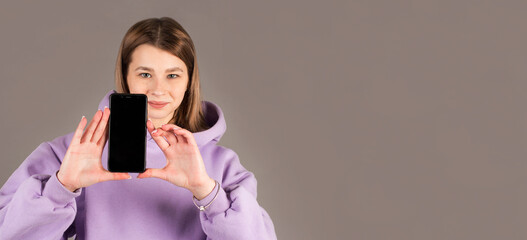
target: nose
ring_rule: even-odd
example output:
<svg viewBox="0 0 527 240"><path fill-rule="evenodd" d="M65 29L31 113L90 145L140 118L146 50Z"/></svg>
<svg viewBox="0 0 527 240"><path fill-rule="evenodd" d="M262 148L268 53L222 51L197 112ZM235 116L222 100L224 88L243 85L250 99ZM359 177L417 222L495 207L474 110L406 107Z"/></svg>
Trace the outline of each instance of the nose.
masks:
<svg viewBox="0 0 527 240"><path fill-rule="evenodd" d="M154 79L152 82L150 90L151 94L155 96L161 96L165 94L167 92L167 88L162 80L158 79Z"/></svg>

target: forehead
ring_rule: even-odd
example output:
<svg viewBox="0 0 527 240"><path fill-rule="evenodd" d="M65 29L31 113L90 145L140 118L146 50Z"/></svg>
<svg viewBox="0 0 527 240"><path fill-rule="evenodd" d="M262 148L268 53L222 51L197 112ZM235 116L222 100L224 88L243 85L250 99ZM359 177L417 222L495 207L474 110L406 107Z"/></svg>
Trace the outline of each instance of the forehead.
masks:
<svg viewBox="0 0 527 240"><path fill-rule="evenodd" d="M143 66L154 70L155 71L163 71L176 67L180 67L185 73L187 70L185 63L178 57L169 52L156 47L149 44L142 44L135 48L131 55L130 70L134 70L136 66Z"/></svg>

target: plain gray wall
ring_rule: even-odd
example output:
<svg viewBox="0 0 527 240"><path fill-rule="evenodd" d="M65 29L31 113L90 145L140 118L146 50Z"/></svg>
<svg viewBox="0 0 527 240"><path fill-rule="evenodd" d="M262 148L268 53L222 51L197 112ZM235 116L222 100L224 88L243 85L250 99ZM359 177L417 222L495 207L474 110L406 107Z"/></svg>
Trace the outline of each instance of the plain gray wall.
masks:
<svg viewBox="0 0 527 240"><path fill-rule="evenodd" d="M19 165L40 143L73 131L82 115L91 119L100 99L113 85L113 71L119 44L126 30L134 23L145 18L169 16L180 22L190 34L196 45L204 99L214 102L224 110L228 130L219 143L236 151L245 167L256 175L258 182L258 201L270 214L280 239L527 239L527 161L526 95L527 85L527 1L446 0L318 1L69 1L3 2L0 8L0 49L2 133L0 180L4 182Z"/></svg>

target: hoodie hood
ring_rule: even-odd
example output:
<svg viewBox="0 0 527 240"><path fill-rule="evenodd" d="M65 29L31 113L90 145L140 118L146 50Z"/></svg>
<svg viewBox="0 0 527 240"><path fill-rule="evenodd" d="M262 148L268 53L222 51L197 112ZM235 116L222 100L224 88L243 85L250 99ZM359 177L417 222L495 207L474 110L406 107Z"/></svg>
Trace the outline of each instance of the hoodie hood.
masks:
<svg viewBox="0 0 527 240"><path fill-rule="evenodd" d="M206 130L199 132L192 133L198 146L201 147L211 142L217 143L219 141L226 130L226 124L223 113L220 107L215 104L211 102L206 101L202 101L202 108L206 123L210 128ZM100 102L98 108L103 110L105 106L109 106L109 97L112 93L116 93L116 90L111 90L106 94ZM147 141L154 141L151 136L147 130Z"/></svg>

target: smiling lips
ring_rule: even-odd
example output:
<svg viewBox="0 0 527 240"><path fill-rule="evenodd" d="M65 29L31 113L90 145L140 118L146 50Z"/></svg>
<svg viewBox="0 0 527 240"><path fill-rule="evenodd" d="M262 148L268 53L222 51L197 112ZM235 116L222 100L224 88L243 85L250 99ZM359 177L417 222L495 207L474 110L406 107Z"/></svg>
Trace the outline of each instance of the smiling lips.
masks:
<svg viewBox="0 0 527 240"><path fill-rule="evenodd" d="M159 108L158 109L162 108L168 104L168 102L158 101L148 101L149 105L155 108Z"/></svg>

